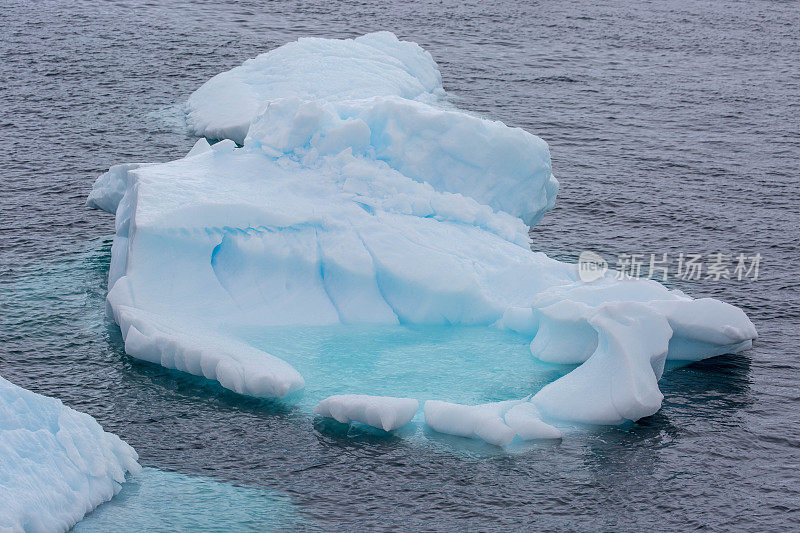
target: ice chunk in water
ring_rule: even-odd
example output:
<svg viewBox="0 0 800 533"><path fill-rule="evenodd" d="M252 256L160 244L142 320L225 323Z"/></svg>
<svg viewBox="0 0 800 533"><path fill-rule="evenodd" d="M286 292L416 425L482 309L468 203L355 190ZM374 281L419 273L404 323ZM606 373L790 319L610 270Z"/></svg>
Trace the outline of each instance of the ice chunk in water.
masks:
<svg viewBox="0 0 800 533"><path fill-rule="evenodd" d="M359 422L386 431L390 431L401 427L409 423L419 409L419 402L411 398L403 398L351 394L349 395L334 395L323 400L314 409L315 414L333 418L342 423Z"/></svg>

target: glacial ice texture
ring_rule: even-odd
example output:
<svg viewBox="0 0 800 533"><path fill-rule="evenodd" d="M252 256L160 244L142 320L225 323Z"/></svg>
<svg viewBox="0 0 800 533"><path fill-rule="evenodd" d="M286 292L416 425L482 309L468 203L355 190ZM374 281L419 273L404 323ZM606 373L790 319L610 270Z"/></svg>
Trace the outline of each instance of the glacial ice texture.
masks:
<svg viewBox="0 0 800 533"><path fill-rule="evenodd" d="M121 489L126 473L139 472L138 456L134 450L115 435L105 432L92 417L64 406L61 401L37 394L17 386L0 377L0 531L17 532L47 532L68 530L86 514L100 504L111 499Z"/></svg>
<svg viewBox="0 0 800 533"><path fill-rule="evenodd" d="M322 99L336 101L391 95L433 103L444 95L440 73L430 54L414 43L399 41L392 33L380 32L365 35L355 39L339 40L315 38L304 38L260 55L229 71L218 74L193 93L189 99L187 122L193 133L212 139L231 139L241 144L252 121L269 103L281 98L292 97L308 100Z"/></svg>
<svg viewBox="0 0 800 533"><path fill-rule="evenodd" d="M695 360L749 348L757 332L742 310L713 299L694 299L651 280L617 280L614 271L591 283L580 282L576 267L530 251L528 231L554 204L557 187L546 142L522 130L465 113L442 103L441 78L430 54L385 32L348 40L304 39L269 52L209 81L190 97L188 122L191 130L210 138L228 138L212 145L202 138L185 158L162 164L118 165L98 179L87 203L117 214L109 280L108 311L120 325L127 353L134 357L212 379L240 394L294 399L326 416L392 430L410 417L411 401L425 402L416 417L435 430L503 445L515 440L557 438L569 424L616 424L655 414L663 399L658 384L667 360ZM578 367L548 384L535 384L520 374L516 385L456 403L457 389L397 390L441 371L431 358L448 358L447 344L435 344L409 368L403 355L371 368L363 356L360 371L384 378L382 387L346 365L325 373L333 358L349 358L342 350L280 350L280 336L287 336L299 347L307 337L352 338L353 327L422 328L448 329L466 339L477 329L511 337L499 343L476 344L464 361L484 367L464 382L476 384L496 373L513 378L519 366L499 356L524 345L528 360ZM353 340L346 349L357 358L366 344Z"/></svg>

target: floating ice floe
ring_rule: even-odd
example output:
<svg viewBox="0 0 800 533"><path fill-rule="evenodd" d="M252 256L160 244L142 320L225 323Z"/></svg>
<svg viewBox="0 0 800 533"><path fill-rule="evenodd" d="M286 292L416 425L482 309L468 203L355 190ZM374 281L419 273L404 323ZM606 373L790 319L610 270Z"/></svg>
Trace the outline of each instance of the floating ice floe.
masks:
<svg viewBox="0 0 800 533"><path fill-rule="evenodd" d="M557 187L546 142L522 130L462 112L444 103L438 69L428 53L385 32L348 40L304 39L269 52L209 81L190 97L188 123L193 130L210 138L229 137L213 146L202 138L186 157L165 164L118 165L98 179L87 203L117 214L109 280L108 311L120 326L129 355L218 381L225 387L246 395L281 397L303 390L305 379L293 366L234 332L264 328L329 327L338 325L471 326L513 331L530 343L531 355L543 361L581 366L543 387L504 401L461 406L445 402L447 391L428 390L423 411L426 423L437 431L482 439L501 446L515 439L558 438L557 426L571 423L616 424L656 413L663 399L658 384L667 359L692 360L748 349L757 333L742 310L716 300L691 298L651 280L617 280L613 271L588 284L579 279L577 267L530 251L528 231L554 204ZM413 415L411 402L377 401L375 391L350 390L317 406L320 414L392 430ZM356 381L344 371L338 378L347 383Z"/></svg>
<svg viewBox="0 0 800 533"><path fill-rule="evenodd" d="M400 398L381 396L359 395L334 395L323 400L314 409L315 414L332 418L343 423L358 422L387 431L397 429L408 424L419 410L419 401L411 398Z"/></svg>
<svg viewBox="0 0 800 533"><path fill-rule="evenodd" d="M140 470L137 452L115 435L105 432L91 416L64 406L61 401L37 394L17 386L0 377L0 531L19 532L67 531L87 513L119 492L127 472L136 473Z"/></svg>

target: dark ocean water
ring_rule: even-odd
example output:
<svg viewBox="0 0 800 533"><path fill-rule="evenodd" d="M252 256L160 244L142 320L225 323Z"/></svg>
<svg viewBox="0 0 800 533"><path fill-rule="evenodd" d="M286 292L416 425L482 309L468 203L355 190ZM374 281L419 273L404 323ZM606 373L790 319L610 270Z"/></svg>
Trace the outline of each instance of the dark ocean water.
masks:
<svg viewBox="0 0 800 533"><path fill-rule="evenodd" d="M0 374L19 385L50 396L87 413L138 449L142 464L286 494L312 530L376 530L780 530L800 527L800 334L800 4L792 2L571 2L432 2L334 3L330 2L84 3L2 1L0 12L0 322ZM479 447L424 446L308 421L280 404L244 399L195 378L133 361L124 354L118 328L102 314L113 218L83 206L94 178L114 163L133 161L166 161L183 155L195 141L183 131L177 106L206 79L264 51L304 35L347 37L385 28L428 49L440 65L445 86L463 108L527 129L548 141L561 187L556 208L532 232L533 248L572 262L581 250L592 249L612 260L620 253L761 253L759 280L686 281L672 284L696 296L713 296L744 308L761 333L754 348L737 356L723 356L672 371L660 383L666 399L661 412L627 427L592 430L515 454L493 453Z"/></svg>

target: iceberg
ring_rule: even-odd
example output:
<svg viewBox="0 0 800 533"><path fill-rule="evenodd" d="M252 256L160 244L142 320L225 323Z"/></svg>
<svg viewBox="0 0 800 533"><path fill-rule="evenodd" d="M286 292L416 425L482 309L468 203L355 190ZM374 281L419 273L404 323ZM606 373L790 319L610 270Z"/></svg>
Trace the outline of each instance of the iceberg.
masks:
<svg viewBox="0 0 800 533"><path fill-rule="evenodd" d="M140 472L137 453L117 436L104 431L93 417L64 406L61 401L40 395L19 387L0 377L0 531L19 532L67 531L87 513L119 492L127 474Z"/></svg>
<svg viewBox="0 0 800 533"><path fill-rule="evenodd" d="M559 379L510 399L487 393L487 402L457 404L437 390L413 398L401 392L380 400L375 390L340 390L317 397L317 414L392 430L415 418L411 401L424 400L424 423L435 430L503 445L515 440L559 438L570 424L617 424L655 414L663 397L657 385L667 360L691 361L750 348L757 331L742 310L714 299L695 299L648 279L625 279L612 269L592 282L581 281L577 267L531 251L528 230L554 205L558 184L552 173L548 144L528 132L463 112L447 103L436 64L421 48L384 32L349 40L303 39L272 51L207 81L188 101L189 129L219 143L200 139L188 155L167 163L117 165L98 178L87 204L117 214L106 310L120 326L127 353L134 357L215 380L235 393L294 399L306 389L306 378L284 357L278 357L242 332L308 331L350 326L476 328L511 332L529 344L530 356L546 363L580 365ZM360 382L351 372L341 372L343 387ZM486 347L487 373L494 349ZM414 370L425 376L424 364Z"/></svg>

